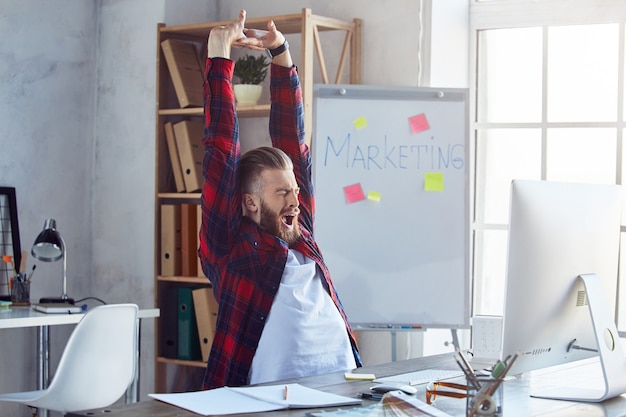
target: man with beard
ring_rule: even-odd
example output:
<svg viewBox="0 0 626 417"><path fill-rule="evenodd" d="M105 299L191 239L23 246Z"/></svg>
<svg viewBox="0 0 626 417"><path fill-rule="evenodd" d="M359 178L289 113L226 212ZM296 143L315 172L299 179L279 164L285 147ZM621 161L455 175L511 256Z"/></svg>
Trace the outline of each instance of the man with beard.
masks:
<svg viewBox="0 0 626 417"><path fill-rule="evenodd" d="M219 306L216 331L203 384L204 389L226 386L237 386L353 369L361 363L353 334L320 251L312 235L314 202L309 149L305 143L303 106L299 80L284 37L270 20L267 33L245 29L245 11L241 10L235 23L213 29L209 35L204 87L205 107L205 154L203 163L202 218L199 253L205 274L210 280ZM255 50L267 50L272 54L270 92L271 97L270 132L273 146L254 149L241 156L232 80L234 63L230 58L231 47L243 47Z"/></svg>

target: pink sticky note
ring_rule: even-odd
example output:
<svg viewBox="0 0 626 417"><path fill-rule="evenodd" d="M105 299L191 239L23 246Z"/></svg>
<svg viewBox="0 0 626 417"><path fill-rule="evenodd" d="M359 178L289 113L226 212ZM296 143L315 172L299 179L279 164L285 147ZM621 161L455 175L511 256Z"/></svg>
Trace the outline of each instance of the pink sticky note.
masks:
<svg viewBox="0 0 626 417"><path fill-rule="evenodd" d="M418 115L410 117L409 122L412 133L419 133L426 130L430 129L429 123L424 113Z"/></svg>
<svg viewBox="0 0 626 417"><path fill-rule="evenodd" d="M365 199L365 197L361 185L358 183L353 185L345 186L344 189L345 196L348 204L354 203Z"/></svg>

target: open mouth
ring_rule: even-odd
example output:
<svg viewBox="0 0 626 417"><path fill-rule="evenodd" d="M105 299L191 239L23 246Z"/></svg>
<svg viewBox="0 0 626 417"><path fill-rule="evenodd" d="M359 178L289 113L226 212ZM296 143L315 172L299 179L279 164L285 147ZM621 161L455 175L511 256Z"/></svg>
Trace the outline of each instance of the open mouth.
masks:
<svg viewBox="0 0 626 417"><path fill-rule="evenodd" d="M287 227L291 229L294 225L294 223L296 219L297 214L295 213L291 213L283 216L281 218L282 223Z"/></svg>

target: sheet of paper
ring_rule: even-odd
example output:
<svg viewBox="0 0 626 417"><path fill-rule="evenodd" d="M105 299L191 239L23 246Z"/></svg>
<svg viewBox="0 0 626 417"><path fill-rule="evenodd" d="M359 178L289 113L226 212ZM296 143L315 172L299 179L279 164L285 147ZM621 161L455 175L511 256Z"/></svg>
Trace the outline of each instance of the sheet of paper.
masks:
<svg viewBox="0 0 626 417"><path fill-rule="evenodd" d="M248 413L279 410L285 408L284 406L270 403L247 396L243 396L237 392L223 388L218 389L190 392L167 394L149 394L150 397L190 411L202 415L223 415L239 413Z"/></svg>
<svg viewBox="0 0 626 417"><path fill-rule="evenodd" d="M283 405L286 408L308 408L334 406L354 404L360 404L362 400L355 398L347 397L310 388L297 384L287 384L285 385L278 385L228 388L244 395ZM287 400L284 400L284 388L287 387L288 396Z"/></svg>
<svg viewBox="0 0 626 417"><path fill-rule="evenodd" d="M226 387L210 390L169 394L148 394L153 398L202 415L221 415L270 411L291 408L311 408L346 405L361 404L361 399L347 397L321 391L303 386L298 384L239 387ZM285 385L287 389L287 400L284 399Z"/></svg>

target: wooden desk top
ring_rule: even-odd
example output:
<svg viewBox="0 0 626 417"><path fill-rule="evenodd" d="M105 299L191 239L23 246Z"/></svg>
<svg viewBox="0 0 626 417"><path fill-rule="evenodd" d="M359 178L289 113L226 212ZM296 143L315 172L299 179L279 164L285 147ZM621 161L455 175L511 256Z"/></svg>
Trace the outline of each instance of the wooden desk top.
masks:
<svg viewBox="0 0 626 417"><path fill-rule="evenodd" d="M626 394L600 403L584 403L533 398L528 395L530 388L570 383L572 379L571 369L577 370L575 376L587 381L589 370L583 365L566 365L563 369L532 372L504 383L504 416L509 417L619 417L626 416ZM88 417L104 415L111 417L193 417L198 415L153 399L132 404L116 405L101 409L72 413L68 413L67 417ZM422 369L459 369L451 353L406 360L385 364L361 368L356 372L365 373L374 373L378 378ZM345 381L343 372L329 374L289 381L325 391L347 396L356 396L361 392L368 392L372 383L368 381ZM465 416L465 399L438 397L433 405L443 411L453 416ZM251 417L261 415L275 417L299 417L311 410L294 409L271 412L235 415ZM418 389L417 397L425 402L425 385L420 385ZM369 405L373 402L364 400L362 405ZM328 411L338 409L330 407L323 409Z"/></svg>

